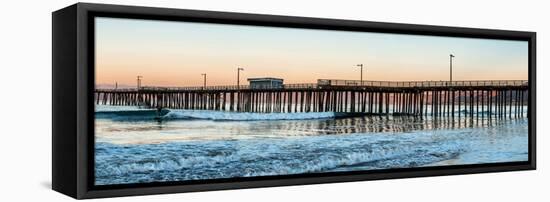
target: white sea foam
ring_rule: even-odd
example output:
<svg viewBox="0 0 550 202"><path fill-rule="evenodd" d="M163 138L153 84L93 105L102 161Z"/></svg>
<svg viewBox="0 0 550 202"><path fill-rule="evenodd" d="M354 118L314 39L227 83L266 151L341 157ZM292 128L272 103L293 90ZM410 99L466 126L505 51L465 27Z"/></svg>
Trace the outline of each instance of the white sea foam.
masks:
<svg viewBox="0 0 550 202"><path fill-rule="evenodd" d="M123 106L105 105L95 105L95 112L107 112L126 111L138 111L146 109L148 109L148 108L137 106Z"/></svg>
<svg viewBox="0 0 550 202"><path fill-rule="evenodd" d="M169 119L200 119L219 120L242 121L265 120L296 120L319 119L334 118L336 113L332 112L318 112L296 113L260 113L238 112L210 111L212 110L176 110L172 109L162 118Z"/></svg>
<svg viewBox="0 0 550 202"><path fill-rule="evenodd" d="M452 158L465 150L464 146L459 142L433 141L431 133L416 133L401 136L388 136L384 134L374 134L370 135L354 134L339 136L321 136L304 138L273 140L268 141L248 140L222 142L216 141L210 141L187 143L172 143L152 145L143 145L128 147L117 145L102 143L98 145L96 156L96 169L97 183L101 184L122 183L131 183L137 180L154 181L164 181L153 176L165 176L167 180L182 179L188 180L275 175L281 175L330 171L350 167L343 170L353 170L354 165L363 168L374 169L419 166ZM128 153L140 154L129 158L112 158ZM146 179L140 179L140 175L145 175Z"/></svg>

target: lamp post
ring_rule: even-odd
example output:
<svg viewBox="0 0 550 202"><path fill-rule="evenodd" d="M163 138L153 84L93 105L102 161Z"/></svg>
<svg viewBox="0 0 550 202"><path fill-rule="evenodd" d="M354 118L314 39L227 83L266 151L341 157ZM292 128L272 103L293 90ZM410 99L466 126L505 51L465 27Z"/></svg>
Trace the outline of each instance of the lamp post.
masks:
<svg viewBox="0 0 550 202"><path fill-rule="evenodd" d="M139 90L141 87L141 80L143 77L138 75L137 78L137 89Z"/></svg>
<svg viewBox="0 0 550 202"><path fill-rule="evenodd" d="M206 73L204 73L200 75L204 76L203 77L203 81L204 85L203 83L203 89L206 89Z"/></svg>
<svg viewBox="0 0 550 202"><path fill-rule="evenodd" d="M363 64L357 64L356 66L360 67L361 68L360 75L361 73L360 78L361 83L360 84L362 87L363 83Z"/></svg>
<svg viewBox="0 0 550 202"><path fill-rule="evenodd" d="M450 82L452 82L452 61L455 56L452 54L449 55L450 59Z"/></svg>
<svg viewBox="0 0 550 202"><path fill-rule="evenodd" d="M244 68L237 68L237 88L240 89L240 71L244 71Z"/></svg>

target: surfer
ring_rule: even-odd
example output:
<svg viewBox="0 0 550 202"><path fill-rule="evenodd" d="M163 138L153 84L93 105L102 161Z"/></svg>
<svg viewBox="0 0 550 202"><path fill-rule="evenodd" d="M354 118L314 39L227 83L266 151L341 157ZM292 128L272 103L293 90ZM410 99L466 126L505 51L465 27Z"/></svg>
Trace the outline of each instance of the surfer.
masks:
<svg viewBox="0 0 550 202"><path fill-rule="evenodd" d="M161 121L164 114L163 115L163 111L162 107L157 107L156 110L156 114L155 119Z"/></svg>

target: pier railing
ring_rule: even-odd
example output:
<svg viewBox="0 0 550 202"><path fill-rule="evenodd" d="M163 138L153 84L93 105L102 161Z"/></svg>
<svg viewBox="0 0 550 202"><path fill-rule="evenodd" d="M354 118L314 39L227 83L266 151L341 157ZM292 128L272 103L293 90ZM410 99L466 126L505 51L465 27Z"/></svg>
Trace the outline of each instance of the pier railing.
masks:
<svg viewBox="0 0 550 202"><path fill-rule="evenodd" d="M459 87L466 86L528 86L528 80L480 80L458 81L371 81L349 80L322 79L321 79L318 79L318 86L354 86L377 87L451 87L455 86Z"/></svg>
<svg viewBox="0 0 550 202"><path fill-rule="evenodd" d="M317 83L285 84L281 86L256 86L252 87L249 85L237 85L209 86L169 87L143 86L139 88L140 91L188 91L211 90L239 90L252 89L256 90L269 89L312 89L330 87L446 87L491 86L528 86L528 80L481 80L459 81L381 81L371 81L349 80L319 79ZM119 88L117 89L96 89L96 91L122 91L127 92L138 91L137 88Z"/></svg>

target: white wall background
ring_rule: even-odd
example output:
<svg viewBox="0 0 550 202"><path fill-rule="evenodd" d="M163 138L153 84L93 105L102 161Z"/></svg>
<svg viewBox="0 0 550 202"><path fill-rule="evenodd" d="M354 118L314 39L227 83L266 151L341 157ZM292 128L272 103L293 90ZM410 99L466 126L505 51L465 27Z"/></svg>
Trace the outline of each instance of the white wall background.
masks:
<svg viewBox="0 0 550 202"><path fill-rule="evenodd" d="M169 1L165 0L149 1L145 0L135 1L125 0L121 1L94 1L90 2L239 12L377 21L500 29L536 31L538 35L538 118L538 171L532 171L390 180L241 190L115 198L107 201L255 201L427 201L541 201L549 199L550 171L548 127L549 118L542 115L550 113L548 104L549 72L550 45L549 6L546 1L536 0L511 1L505 0L468 0L452 1L430 0L398 1L394 0L372 1L333 0L327 1L270 0L266 1L252 0L191 0ZM38 1L2 1L0 15L0 97L0 201L67 201L71 199L51 190L51 12L74 3L70 0Z"/></svg>

